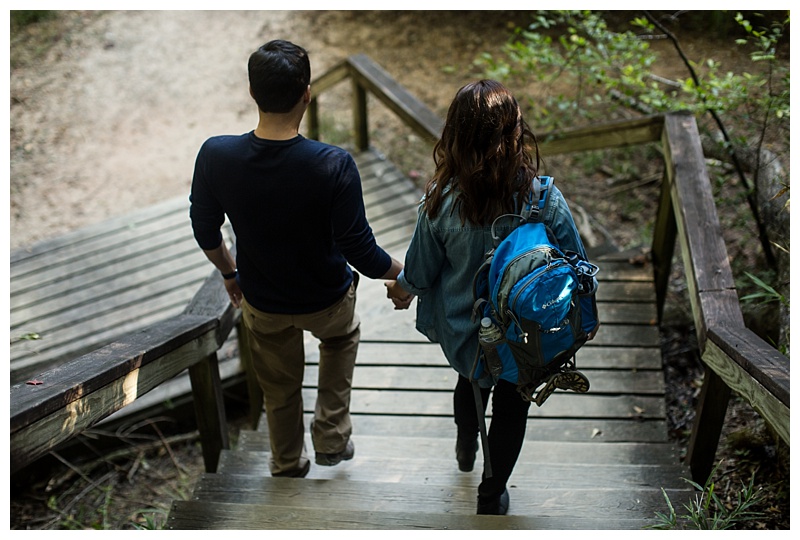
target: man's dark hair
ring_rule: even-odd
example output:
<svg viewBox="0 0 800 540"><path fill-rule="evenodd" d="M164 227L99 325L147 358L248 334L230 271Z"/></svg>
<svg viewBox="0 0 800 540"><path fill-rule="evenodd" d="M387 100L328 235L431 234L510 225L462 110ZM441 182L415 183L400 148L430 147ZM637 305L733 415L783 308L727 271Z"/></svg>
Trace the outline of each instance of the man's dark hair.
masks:
<svg viewBox="0 0 800 540"><path fill-rule="evenodd" d="M288 41L282 40L273 40L263 45L250 56L248 64L249 82L255 100L259 108L264 112L281 113L287 113L298 103L310 82L310 63L306 50Z"/></svg>

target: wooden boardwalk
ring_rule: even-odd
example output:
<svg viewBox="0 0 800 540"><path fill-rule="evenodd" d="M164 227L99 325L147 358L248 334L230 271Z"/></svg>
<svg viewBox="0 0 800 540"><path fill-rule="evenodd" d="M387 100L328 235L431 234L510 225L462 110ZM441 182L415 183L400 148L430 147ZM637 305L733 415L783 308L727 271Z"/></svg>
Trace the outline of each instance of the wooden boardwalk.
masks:
<svg viewBox="0 0 800 540"><path fill-rule="evenodd" d="M452 420L452 390L457 379L439 349L414 330L414 310L394 311L380 280L362 279L358 292L358 311L362 320L362 343L354 378L352 405L356 458L329 469L313 464L307 479L272 479L268 471L268 442L263 430L242 433L236 449L223 452L218 473L202 475L190 500L174 502L167 524L172 529L407 529L416 528L637 529L667 509L661 489L665 489L679 509L689 497L688 474L667 434L664 386L651 267L632 263L621 253L597 261L601 268L598 298L602 327L597 337L579 352L578 365L591 381L591 391L585 395L557 392L540 408L532 405L523 453L510 482L511 505L508 517L475 516L476 487L480 480L481 454L472 473L459 472L454 458L455 426ZM119 335L179 312L212 268L194 243L188 221L188 199L182 198L11 254L11 384L33 376L48 366L98 347ZM368 216L380 244L402 261L415 224L419 190L388 161L373 151L357 155ZM318 355L315 340L308 335L304 397L308 424L313 408ZM222 361L223 374L239 370L232 343ZM12 339L36 331L41 340ZM313 457L313 448L307 433L307 447Z"/></svg>

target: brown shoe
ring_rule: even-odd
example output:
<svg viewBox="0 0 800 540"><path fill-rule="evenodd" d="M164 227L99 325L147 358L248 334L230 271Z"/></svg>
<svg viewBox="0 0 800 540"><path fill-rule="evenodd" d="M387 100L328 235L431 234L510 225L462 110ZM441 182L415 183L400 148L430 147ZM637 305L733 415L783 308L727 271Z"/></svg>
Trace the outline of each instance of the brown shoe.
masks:
<svg viewBox="0 0 800 540"><path fill-rule="evenodd" d="M326 466L334 466L344 460L351 460L354 456L354 445L352 441L348 439L345 448L341 452L335 453L324 453L316 452L315 457L315 461L317 465Z"/></svg>

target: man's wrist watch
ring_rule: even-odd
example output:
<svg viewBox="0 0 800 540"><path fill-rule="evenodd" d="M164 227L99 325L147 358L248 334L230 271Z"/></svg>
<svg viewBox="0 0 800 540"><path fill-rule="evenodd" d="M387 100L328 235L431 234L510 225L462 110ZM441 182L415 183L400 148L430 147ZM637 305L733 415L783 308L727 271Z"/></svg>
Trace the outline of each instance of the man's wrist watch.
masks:
<svg viewBox="0 0 800 540"><path fill-rule="evenodd" d="M224 272L222 275L223 279L227 280L232 279L234 279L237 275L237 271L235 268L234 271L230 273L225 274Z"/></svg>

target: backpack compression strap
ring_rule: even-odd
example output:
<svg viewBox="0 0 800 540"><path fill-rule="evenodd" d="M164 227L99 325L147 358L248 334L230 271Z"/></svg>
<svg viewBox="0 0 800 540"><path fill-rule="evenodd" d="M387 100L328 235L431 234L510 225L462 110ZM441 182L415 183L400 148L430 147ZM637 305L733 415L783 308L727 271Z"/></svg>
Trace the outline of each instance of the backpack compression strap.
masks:
<svg viewBox="0 0 800 540"><path fill-rule="evenodd" d="M521 213L525 221L540 221L548 199L550 188L554 182L552 176L536 176L532 181L532 190L529 194L528 200Z"/></svg>

